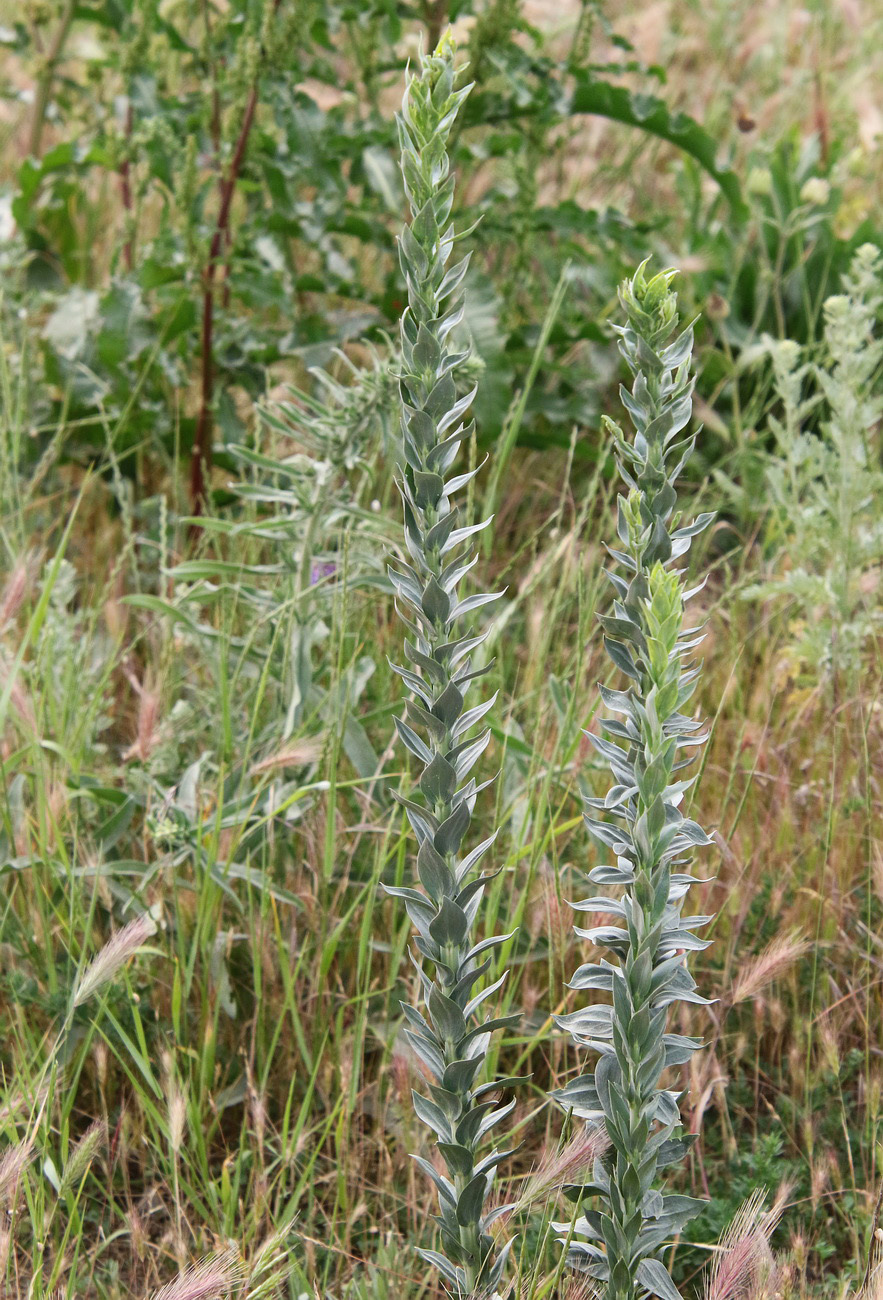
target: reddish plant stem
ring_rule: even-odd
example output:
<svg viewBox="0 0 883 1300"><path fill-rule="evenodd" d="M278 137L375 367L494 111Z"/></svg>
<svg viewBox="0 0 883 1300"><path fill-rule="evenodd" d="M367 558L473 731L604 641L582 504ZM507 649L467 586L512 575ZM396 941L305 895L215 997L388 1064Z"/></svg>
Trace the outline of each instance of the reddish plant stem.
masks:
<svg viewBox="0 0 883 1300"><path fill-rule="evenodd" d="M214 389L213 335L216 273L222 253L229 252L232 241L229 226L232 201L245 154L257 107L260 82L260 70L258 70L248 96L240 129L227 176L221 187L221 201L206 266L203 271L203 317L201 335L201 356L200 409L197 419L191 456L190 477L191 506L194 515L201 515L206 503L206 477L211 468ZM213 102L213 130L219 130L220 100L216 93ZM225 275L223 302L225 307L229 301L229 286ZM282 0L273 0L273 14L279 10Z"/></svg>
<svg viewBox="0 0 883 1300"><path fill-rule="evenodd" d="M225 251L226 257L222 271L222 305L225 310L229 306L231 295L230 277L231 269L231 243L228 231Z"/></svg>
<svg viewBox="0 0 883 1300"><path fill-rule="evenodd" d="M209 56L209 65L208 72L212 87L211 96L212 105L211 122L211 135L215 158L219 158L221 142L221 101L218 87L217 68L217 61L211 56L213 36L209 8L207 0L202 0L202 12L205 34L206 46Z"/></svg>
<svg viewBox="0 0 883 1300"><path fill-rule="evenodd" d="M229 232L230 211L236 184L244 157L257 105L258 87L257 81L250 90L241 126L228 173L221 190L221 201L207 261L202 277L203 287L203 308L201 338L200 408L197 419L191 456L190 486L192 511L196 515L203 513L206 497L206 475L211 467L214 385L213 332L216 269Z"/></svg>

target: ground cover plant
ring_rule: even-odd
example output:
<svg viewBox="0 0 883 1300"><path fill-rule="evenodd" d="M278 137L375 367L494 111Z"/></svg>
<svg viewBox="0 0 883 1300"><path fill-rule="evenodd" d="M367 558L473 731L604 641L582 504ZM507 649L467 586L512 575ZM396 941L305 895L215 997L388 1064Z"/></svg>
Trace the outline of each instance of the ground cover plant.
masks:
<svg viewBox="0 0 883 1300"><path fill-rule="evenodd" d="M592 1282L571 1268L579 1243L595 1247L619 1168L628 1194L613 1206L615 1256L644 1252L662 1295L834 1297L876 1288L880 1125L881 741L879 623L879 19L870 7L637 6L507 0L451 5L35 3L1 7L0 368L0 1295L12 1297L433 1297L493 1280L501 1296L580 1296ZM568 989L574 970L600 964L571 925L586 874L614 864L585 839L583 800L608 801L610 745L628 748L599 718L598 681L621 704L634 616L644 637L651 613L628 593L629 505L615 461L639 444L608 429L630 364L658 373L616 293L649 253L645 280L676 264L683 321L694 319L694 414L677 437L703 432L676 482L681 521L715 516L652 588L681 617L671 571L682 568L704 671L683 717L709 719L678 813L709 830L689 911L711 916L688 963L702 1003L671 1002L665 1028L686 1058L640 1086L677 1094L684 1149L641 1202L615 1140L555 1096L594 1102L588 1052L560 1026L634 1017L602 989ZM420 605L412 634L398 617L441 562L430 529L469 527L494 517L460 547L476 559L457 594L501 593L494 602L460 610L448 638L474 637L472 721L485 747L439 809L425 802L424 769L467 737L441 736L431 669L403 657L403 639L440 648L447 634ZM396 248L406 211L395 122L408 64L418 78L451 19L467 97L446 127L450 177L428 178L458 237L446 265L472 260L443 312L427 213ZM422 882L417 850L451 807L459 862L477 863L463 944L489 946L454 998L498 1027L465 1043L435 957L446 874ZM450 371L444 401L457 408L457 519L446 515L420 439L405 456L399 397L422 410L429 366ZM485 1138L447 1143L415 1110L454 1063L469 1116L514 1106ZM599 879L597 927L621 927L630 884ZM634 1155L641 1122L637 1107L608 1134ZM592 818L628 829L628 794ZM213 432L210 454L191 455L201 413ZM676 1234L665 1205L700 1211ZM692 996L678 956L666 975Z"/></svg>

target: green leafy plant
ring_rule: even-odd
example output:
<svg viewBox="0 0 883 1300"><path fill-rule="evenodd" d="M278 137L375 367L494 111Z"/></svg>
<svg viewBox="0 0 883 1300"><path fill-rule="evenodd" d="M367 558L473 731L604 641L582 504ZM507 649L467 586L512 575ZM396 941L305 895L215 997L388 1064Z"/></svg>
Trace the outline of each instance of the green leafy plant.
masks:
<svg viewBox="0 0 883 1300"><path fill-rule="evenodd" d="M609 739L589 737L610 766L615 782L604 798L589 798L588 827L597 843L614 854L615 864L595 866L588 879L616 890L574 904L580 912L611 914L622 922L575 932L613 955L577 969L569 986L610 994L610 1005L595 1004L558 1018L578 1046L600 1054L594 1072L580 1077L556 1094L559 1103L605 1128L610 1141L610 1156L596 1161L591 1183L571 1190L577 1201L597 1199L602 1208L585 1207L569 1246L571 1263L606 1283L607 1300L628 1300L649 1294L676 1300L679 1294L660 1258L662 1249L698 1211L702 1203L688 1196L663 1194L656 1186L658 1170L681 1159L690 1145L681 1125L676 1093L660 1082L665 1069L686 1063L701 1042L667 1030L669 1007L680 1001L704 1003L686 966L686 953L708 946L692 932L712 918L682 915L683 902L692 882L685 854L711 842L703 830L680 809L691 780L679 776L700 741L700 722L682 712L694 692L699 670L685 661L702 636L683 626L685 604L691 594L677 565L712 516L700 515L692 525L680 525L675 485L696 436L679 437L690 421L692 325L671 338L678 325L677 299L670 287L673 270L646 279L643 265L619 293L628 323L618 329L621 350L635 381L622 395L636 432L630 441L614 422L607 421L628 494L619 498L617 531L623 549L610 551L625 573L610 575L616 593L612 614L601 617L608 654L629 682L625 691L601 687L602 700L618 717L603 721Z"/></svg>
<svg viewBox="0 0 883 1300"><path fill-rule="evenodd" d="M401 26L383 2L358 7L238 0L222 12L200 7L109 0L83 7L56 0L7 32L14 60L39 86L27 133L30 150L12 176L11 210L20 254L6 289L40 327L50 317L38 345L45 381L37 412L42 426L64 415L73 427L64 445L67 459L94 461L111 441L126 476L142 491L149 486L155 459L189 455L191 503L201 513L212 484L208 471L245 432L241 413L266 392L268 368L283 357L328 362L333 346L383 320L374 304L393 265L388 193L378 193L384 160L393 171L393 131L367 90L359 60L337 61L335 43L359 27L361 39L382 49L399 38ZM381 249L384 264L375 277L376 256L351 258L354 244ZM192 385L192 400L178 410L175 395ZM18 100L14 77L0 96ZM353 112L353 104L368 105L364 119Z"/></svg>
<svg viewBox="0 0 883 1300"><path fill-rule="evenodd" d="M857 250L840 294L827 297L823 307L824 330L820 360L806 360L797 342L768 340L780 413L768 419L777 444L765 472L772 508L771 535L786 551L790 567L767 581L750 586L746 594L753 598L790 597L796 610L794 652L797 662L816 674L820 665L831 674L858 668L866 642L880 629L880 612L873 599L883 558L883 536L878 507L883 480L874 440L883 405L878 386L883 341L875 336L883 298L883 257L873 244Z"/></svg>
<svg viewBox="0 0 883 1300"><path fill-rule="evenodd" d="M476 208L483 216L475 234L477 264L489 275L476 274L466 317L482 314L480 347L488 369L475 406L481 444L489 447L505 436L506 410L513 388L522 407L518 442L530 446L569 445L573 425L597 429L603 402L597 381L605 357L593 355L591 365L573 365L575 349L582 354L608 339L599 322L621 278L639 259L655 232L668 223L661 211L628 216L616 206L616 187L595 207L567 183L575 164L574 147L591 128L587 117L600 117L621 125L605 133L616 152L625 145L631 159L661 140L679 150L678 165L697 180L711 176L717 184L693 208L691 227L706 224L699 214L709 203L731 246L747 212L737 176L722 160L721 142L684 113L672 111L659 95L666 78L662 68L645 64L596 3L582 2L578 22L562 24L552 42L522 0L492 0L478 7L469 38L470 71L477 85L465 108L453 153L468 190L487 175ZM543 345L543 368L536 382L530 382L534 348L541 333L535 305L548 302L569 261L570 290ZM580 458L593 458L599 452L594 440L582 439L576 449ZM597 165L609 169L612 181L622 174L603 149Z"/></svg>
<svg viewBox="0 0 883 1300"><path fill-rule="evenodd" d="M392 886L390 892L402 898L416 930L417 966L426 1015L404 1003L408 1041L430 1074L429 1096L413 1093L416 1114L435 1132L447 1177L419 1156L415 1158L438 1190L438 1222L445 1253L421 1250L457 1295L493 1293L502 1277L508 1247L498 1250L488 1228L507 1207L484 1210L497 1166L510 1152L482 1153L484 1137L513 1109L514 1101L499 1105L495 1094L515 1081L483 1077L491 1032L518 1023L518 1015L483 1020L479 1009L502 985L505 975L476 992L492 961L488 953L511 935L476 941L473 931L488 875L475 871L495 836L461 854L479 787L469 774L488 743L490 730L473 730L494 704L494 698L466 710L467 687L488 669L473 666L472 655L486 637L469 629L466 616L498 598L499 593L461 594L464 579L478 559L471 541L488 523L464 524L451 498L471 481L477 470L451 475L462 442L472 437L472 426L463 422L474 393L457 396L455 373L468 358L468 350L455 351L451 335L464 310L460 291L469 263L468 256L448 266L458 237L450 221L454 184L445 145L469 87L457 88L452 44L444 40L433 55L421 57L419 75L410 79L398 120L404 181L413 219L400 236L401 265L409 291L401 328L402 439L398 483L404 504L405 539L411 562L398 561L389 571L410 637L404 649L412 667L394 667L413 694L396 726L405 747L424 767L418 784L424 802L401 798L419 845L416 866L422 890Z"/></svg>
<svg viewBox="0 0 883 1300"><path fill-rule="evenodd" d="M22 265L8 286L40 334L47 315L53 320L35 352L42 369L39 423L71 422L63 454L76 462L100 460L111 442L128 483L149 490L158 463L189 456L191 506L201 514L212 491L212 463L229 467L228 448L244 439L244 417L266 389L269 368L293 356L326 364L333 345L384 329L401 311L391 224L399 203L394 134L381 94L401 73L404 37L445 21L443 5L372 0L357 6L337 0L236 0L217 14L209 7L108 0L86 5L50 0L0 35L18 71L0 91L21 115L27 156L7 176ZM735 173L718 163L718 145L698 124L647 92L662 71L642 66L626 42L616 37L617 62L592 62L589 27L596 6L587 4L564 58L530 21L521 0L464 1L450 17L475 16L469 47L477 85L451 147L476 199L458 199L464 226L483 213L476 251L486 273L476 284L468 321L489 364L477 411L484 440L499 437L513 387L527 399L519 436L526 441L567 445L573 422L595 424L596 392L563 360L575 344L606 340L584 298L600 307L646 240L646 231L606 205L598 211L559 194L539 207L538 169L552 158L565 159L566 138L592 113L672 144L716 180L734 213L742 209ZM548 296L572 257L577 257L586 293L572 297L547 344L542 383L529 379L538 327L534 305ZM36 83L34 104L24 106L18 82ZM613 84L622 73L637 76L640 91Z"/></svg>
<svg viewBox="0 0 883 1300"><path fill-rule="evenodd" d="M285 400L262 404L258 446L233 445L229 452L246 476L230 485L243 509L197 520L207 536L228 537L235 546L235 560L205 556L178 564L171 575L181 585L179 606L213 600L235 587L239 598L252 607L264 637L251 636L245 652L259 660L269 659L270 680L280 683L284 695L282 739L287 740L308 714L321 708L316 682L323 666L314 652L327 635L332 605L343 583L381 582L383 522L365 500L373 478L378 448L388 441L399 398L388 362L375 354L371 365L359 370L341 354L338 359L352 382L342 384L321 368L313 368L313 392L289 386ZM250 562L243 542L250 541L262 561L261 543L272 545L275 563Z"/></svg>

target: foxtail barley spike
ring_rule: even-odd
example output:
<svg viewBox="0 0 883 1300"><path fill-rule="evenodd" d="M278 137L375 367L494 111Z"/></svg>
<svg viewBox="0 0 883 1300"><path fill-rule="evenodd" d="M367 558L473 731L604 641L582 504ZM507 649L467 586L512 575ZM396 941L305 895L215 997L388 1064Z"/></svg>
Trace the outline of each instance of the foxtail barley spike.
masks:
<svg viewBox="0 0 883 1300"><path fill-rule="evenodd" d="M240 1286L245 1276L245 1269L238 1250L232 1246L206 1257L186 1270L175 1280L154 1293L150 1300L228 1300Z"/></svg>
<svg viewBox="0 0 883 1300"><path fill-rule="evenodd" d="M113 936L104 946L86 969L75 988L72 1003L76 1008L89 999L99 988L112 979L119 970L156 932L156 925L150 916L145 913L130 922Z"/></svg>

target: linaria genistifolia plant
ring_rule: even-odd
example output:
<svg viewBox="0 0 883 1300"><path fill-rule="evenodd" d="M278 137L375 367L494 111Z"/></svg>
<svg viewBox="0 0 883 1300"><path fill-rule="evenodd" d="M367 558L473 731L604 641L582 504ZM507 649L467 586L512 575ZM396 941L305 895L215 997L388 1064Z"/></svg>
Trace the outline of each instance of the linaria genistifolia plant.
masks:
<svg viewBox="0 0 883 1300"><path fill-rule="evenodd" d="M574 905L580 912L613 914L621 923L575 932L612 956L578 968L569 986L611 994L610 1005L594 1004L558 1019L578 1046L598 1054L596 1068L555 1094L562 1105L605 1128L611 1147L595 1164L591 1182L569 1194L588 1203L569 1243L569 1263L605 1283L607 1300L630 1300L650 1294L676 1300L679 1294L659 1256L663 1248L697 1212L702 1203L688 1196L662 1194L656 1187L658 1170L683 1158L690 1140L682 1131L676 1093L661 1085L663 1070L687 1062L701 1041L667 1032L668 1007L679 1001L704 1003L687 968L685 953L708 946L692 932L712 918L680 915L692 878L685 869L691 849L711 843L703 830L680 811L690 781L678 775L691 761L689 749L701 743L700 722L681 712L693 694L700 669L686 666L690 651L702 638L683 626L684 607L691 594L677 565L712 516L701 514L691 526L679 526L674 485L693 448L696 436L679 437L692 416L691 326L675 336L679 317L669 269L647 280L644 263L619 292L628 323L618 329L621 350L635 381L621 396L636 430L631 441L613 421L606 421L628 493L619 497L617 530L623 549L609 551L621 571L610 576L615 592L612 614L602 617L607 653L629 681L624 691L600 687L604 704L619 717L603 721L609 739L588 737L611 767L614 783L604 798L588 798L587 824L594 839L613 855L614 863L590 870L589 882L612 890Z"/></svg>
<svg viewBox="0 0 883 1300"><path fill-rule="evenodd" d="M462 582L477 560L471 540L486 524L462 524L452 500L477 471L449 476L462 442L471 438L472 427L462 422L475 390L458 398L454 375L468 357L468 350L454 351L450 334L464 313L460 288L467 270L468 256L447 268L457 238L450 223L454 184L446 149L448 135L470 87L456 89L453 48L446 38L409 80L398 121L404 181L413 219L400 238L400 257L409 295L401 326L402 437L398 482L404 505L405 542L411 559L389 568L399 611L411 635L404 648L411 667L394 667L413 694L397 727L404 745L424 767L418 783L423 802L401 798L418 842L416 869L422 889L396 888L416 929L415 949L425 1014L403 1003L409 1042L430 1073L429 1096L413 1093L416 1113L435 1133L448 1176L414 1156L438 1191L438 1222L444 1252L421 1250L458 1296L491 1294L500 1283L508 1247L498 1251L488 1226L507 1206L483 1212L497 1165L509 1152L483 1152L485 1136L515 1105L496 1103L498 1090L516 1081L484 1078L490 1032L518 1022L516 1016L480 1020L479 1007L502 986L505 976L476 992L491 963L489 951L510 935L475 942L473 929L487 878L475 869L495 837L460 856L479 786L469 774L488 742L490 732L472 730L493 705L493 698L466 711L463 700L470 683L487 669L472 667L471 654L485 638L470 631L467 615L497 598L494 594L461 595Z"/></svg>
<svg viewBox="0 0 883 1300"><path fill-rule="evenodd" d="M874 440L883 405L878 383L883 352L883 339L876 337L883 296L883 260L875 245L862 245L855 254L841 294L827 298L823 306L824 325L822 355L816 364L805 358L794 341L768 341L780 413L768 419L777 444L766 474L772 508L772 525L789 558L788 571L746 590L749 597L790 596L796 610L794 649L796 657L816 677L820 670L832 674L859 667L862 649L881 624L878 602L873 598L883 554L883 525L880 518L883 482Z"/></svg>

